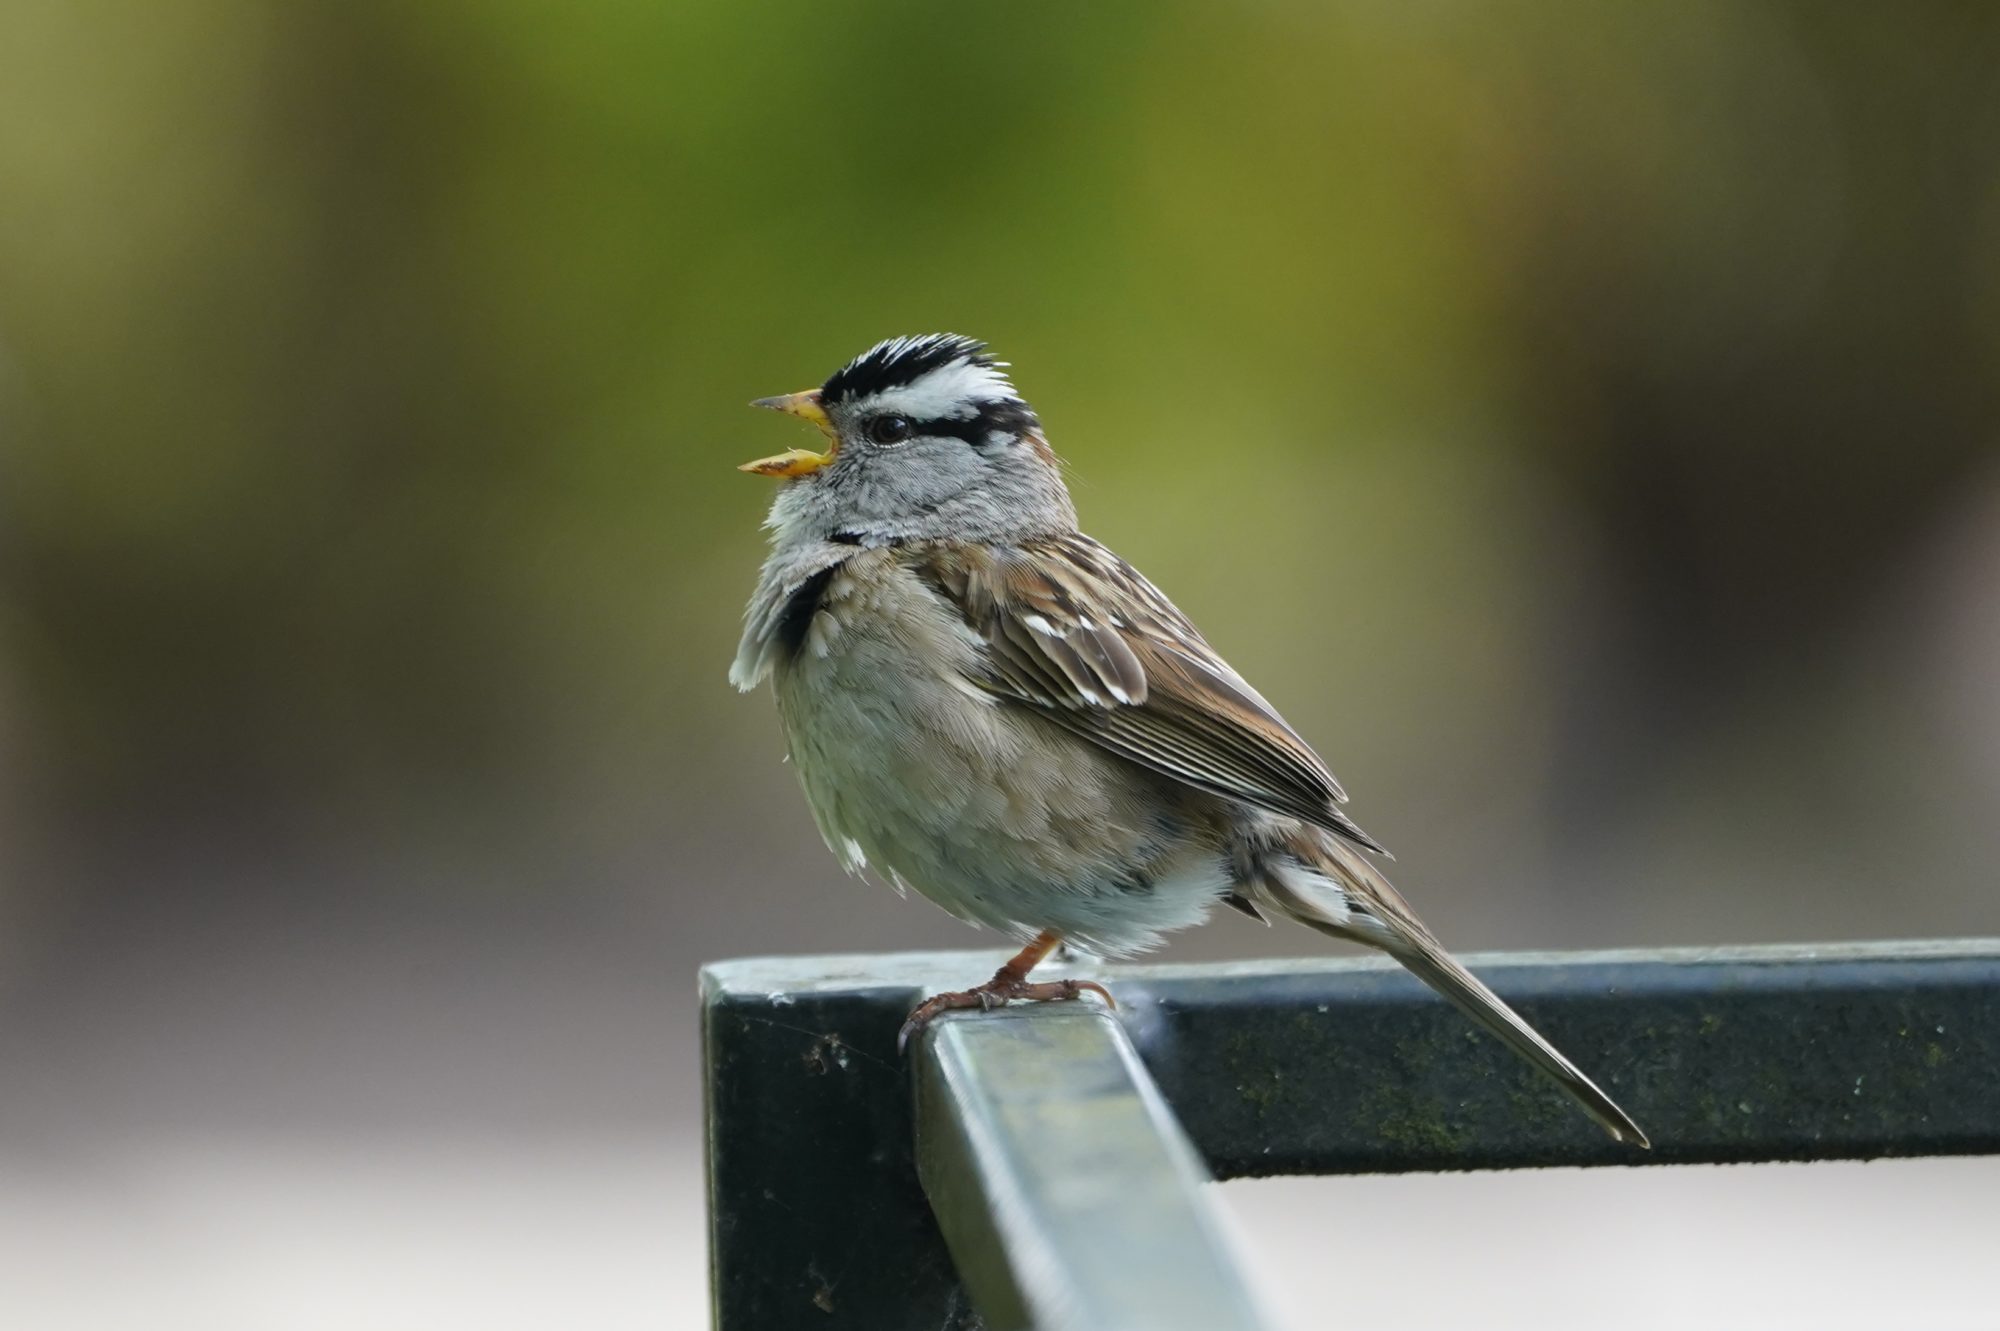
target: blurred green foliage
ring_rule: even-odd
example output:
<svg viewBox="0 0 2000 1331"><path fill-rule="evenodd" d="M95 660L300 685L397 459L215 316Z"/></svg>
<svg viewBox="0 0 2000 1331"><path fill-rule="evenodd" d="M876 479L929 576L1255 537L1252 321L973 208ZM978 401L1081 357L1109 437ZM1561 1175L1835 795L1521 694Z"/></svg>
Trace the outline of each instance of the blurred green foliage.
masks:
<svg viewBox="0 0 2000 1331"><path fill-rule="evenodd" d="M2000 11L1978 4L1096 4L376 3L90 0L15 7L0 58L0 680L23 824L51 836L205 809L314 836L550 840L572 854L655 816L688 839L714 803L781 789L766 709L730 700L723 679L769 496L730 465L788 443L742 402L810 384L880 336L951 328L991 340L1071 461L1086 525L1150 571L1348 773L1357 758L1383 788L1473 803L1491 827L1533 825L1547 801L1647 791L1700 734L1772 699L1841 692L1826 656L1994 457L2000 323Z"/></svg>

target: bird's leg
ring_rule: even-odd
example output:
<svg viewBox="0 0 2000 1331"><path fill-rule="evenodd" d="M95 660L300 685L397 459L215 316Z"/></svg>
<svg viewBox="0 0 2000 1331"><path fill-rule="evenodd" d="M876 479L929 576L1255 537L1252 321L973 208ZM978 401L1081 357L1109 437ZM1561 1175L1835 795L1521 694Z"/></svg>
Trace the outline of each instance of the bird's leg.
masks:
<svg viewBox="0 0 2000 1331"><path fill-rule="evenodd" d="M1095 993L1114 1009L1116 1004L1106 989L1095 981L1069 979L1035 983L1027 978L1032 969L1060 944L1061 938L1054 930L1045 930L995 972L990 980L971 989L937 994L913 1009L898 1035L898 1052L941 1012L976 1007L987 1011L1015 999L1031 1001L1060 1001L1077 999L1086 991Z"/></svg>

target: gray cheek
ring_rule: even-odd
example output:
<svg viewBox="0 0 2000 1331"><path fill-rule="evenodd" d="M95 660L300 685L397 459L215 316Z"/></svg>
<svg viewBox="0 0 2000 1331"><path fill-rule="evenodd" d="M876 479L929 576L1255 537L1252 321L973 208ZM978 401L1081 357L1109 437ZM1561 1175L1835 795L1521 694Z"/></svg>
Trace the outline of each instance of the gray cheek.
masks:
<svg viewBox="0 0 2000 1331"><path fill-rule="evenodd" d="M938 506L979 482L986 467L962 441L918 441L892 449L879 449L870 455L856 457L852 476L841 480L854 512L873 518L888 518L919 513Z"/></svg>

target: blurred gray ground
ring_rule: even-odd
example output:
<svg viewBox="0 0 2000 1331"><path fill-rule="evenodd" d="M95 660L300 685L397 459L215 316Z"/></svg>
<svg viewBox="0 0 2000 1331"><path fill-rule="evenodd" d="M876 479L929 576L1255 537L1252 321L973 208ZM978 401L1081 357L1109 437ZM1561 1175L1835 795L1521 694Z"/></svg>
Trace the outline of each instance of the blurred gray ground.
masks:
<svg viewBox="0 0 2000 1331"><path fill-rule="evenodd" d="M32 1171L0 1158L0 1272L16 1324L57 1331L153 1326L165 1331L403 1331L444 1325L535 1331L554 1325L616 1331L697 1331L707 1325L698 1191L689 1144L648 1137L528 1142L190 1140L110 1152L72 1168ZM1994 1325L1988 1266L1999 1231L1990 1202L2000 1175L1991 1159L1865 1165L1271 1181L1223 1187L1243 1252L1280 1323L1292 1331L1576 1327L1675 1328L1697 1323L1841 1331L1873 1331L1885 1325L1981 1331Z"/></svg>
<svg viewBox="0 0 2000 1331"><path fill-rule="evenodd" d="M698 1328L706 1322L692 974L659 960L678 951L656 914L468 905L425 917L358 892L359 905L318 921L237 908L192 919L164 909L97 923L103 965L13 987L0 1036L0 1284L20 1325L44 1331L107 1331L142 1324L170 1331L397 1331L424 1326ZM1874 1164L1246 1182L1223 1188L1251 1266L1288 1327L1680 1327L1696 1320L1777 1328L1991 1328L1990 1254L2000 1242L2000 1159ZM1255 938L1247 929L1208 950L1220 954Z"/></svg>
<svg viewBox="0 0 2000 1331"><path fill-rule="evenodd" d="M655 893L634 893L623 911L479 894L428 913L356 882L341 909L313 917L259 908L260 892L196 913L165 878L149 907L94 921L60 973L14 977L0 1030L0 1284L25 1325L52 1331L109 1331L142 1323L169 1331L365 1331L440 1326L698 1328L706 1319L692 958L706 942L676 934ZM1679 1327L1697 1319L1780 1328L1992 1327L1987 1255L2000 1243L2000 1160L1942 1160L1885 1164L1257 1182L1224 1187L1251 1265L1288 1327ZM958 942L956 927L874 888L831 882L853 924L821 926L834 947L903 927L914 941ZM1194 953L1275 952L1301 942L1221 921ZM784 885L732 884L753 916L811 909Z"/></svg>
<svg viewBox="0 0 2000 1331"><path fill-rule="evenodd" d="M723 684L770 494L730 465L794 441L745 400L808 385L880 336L949 328L991 339L1066 456L1086 526L1148 572L1327 757L1429 922L1463 950L1999 934L2000 802L2000 7L1972 4L1208 5L1182 0L969 7L700 0L664 5L99 0L15 7L0 52L0 1286L47 1327L669 1326L699 1306L694 969L726 955L966 946L973 937L929 906L838 875L792 786L769 702ZM1358 1326L1392 1321L1383 1291L1425 1286L1412 1316L1468 1322L1513 1262L1579 1288L1526 1325L1629 1323L1764 1289L1760 1261L1799 1275L1764 1325L1981 1324L1959 1296L1986 1166L1982 1164L1231 1187L1285 1300L1348 1268ZM1311 952L1317 942L1231 917L1173 944L1177 960Z"/></svg>

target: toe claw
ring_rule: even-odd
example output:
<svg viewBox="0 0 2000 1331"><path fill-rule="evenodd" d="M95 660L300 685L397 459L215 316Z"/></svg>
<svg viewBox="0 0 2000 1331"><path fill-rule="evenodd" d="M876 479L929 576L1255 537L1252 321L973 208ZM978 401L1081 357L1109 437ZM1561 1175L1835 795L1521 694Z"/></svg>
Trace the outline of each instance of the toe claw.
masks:
<svg viewBox="0 0 2000 1331"><path fill-rule="evenodd" d="M913 1009L899 1031L897 1039L898 1055L906 1054L908 1043L944 1011L976 1008L989 1012L1016 999L1031 1001L1056 1001L1077 1000L1086 992L1094 993L1115 1011L1117 1004L1105 987L1096 981L1068 979L1041 983L1029 983L1023 978L1003 975L970 990L935 994Z"/></svg>
<svg viewBox="0 0 2000 1331"><path fill-rule="evenodd" d="M896 1045L898 1056L904 1055L911 1039L922 1032L940 1012L951 1006L950 1000L959 996L948 994L927 999L912 1010L899 1030Z"/></svg>

